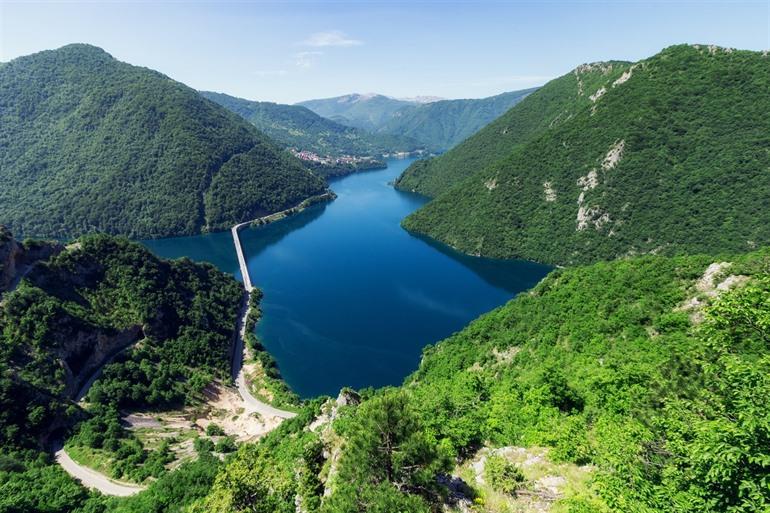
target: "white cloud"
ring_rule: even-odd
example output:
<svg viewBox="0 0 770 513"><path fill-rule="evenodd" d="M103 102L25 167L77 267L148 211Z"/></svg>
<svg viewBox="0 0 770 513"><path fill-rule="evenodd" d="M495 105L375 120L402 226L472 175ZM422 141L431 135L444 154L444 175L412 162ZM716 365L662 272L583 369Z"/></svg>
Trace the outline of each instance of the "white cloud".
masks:
<svg viewBox="0 0 770 513"><path fill-rule="evenodd" d="M296 66L302 68L310 68L314 63L317 57L323 55L323 52L319 51L302 51L294 54L294 61Z"/></svg>
<svg viewBox="0 0 770 513"><path fill-rule="evenodd" d="M345 47L358 46L363 44L363 41L350 38L344 32L336 30L329 31L319 32L310 35L307 39L299 43L304 46L315 47Z"/></svg>

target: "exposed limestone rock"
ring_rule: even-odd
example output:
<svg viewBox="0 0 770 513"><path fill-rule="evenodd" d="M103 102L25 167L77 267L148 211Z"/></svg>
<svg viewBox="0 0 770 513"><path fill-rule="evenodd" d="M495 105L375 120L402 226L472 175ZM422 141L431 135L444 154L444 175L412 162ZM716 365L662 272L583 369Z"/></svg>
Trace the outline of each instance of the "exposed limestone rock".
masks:
<svg viewBox="0 0 770 513"><path fill-rule="evenodd" d="M491 191L497 188L498 185L496 177L488 180L487 179L484 183L485 187L490 191Z"/></svg>
<svg viewBox="0 0 770 513"><path fill-rule="evenodd" d="M631 66L628 70L621 74L622 75L611 84L613 88L618 86L621 85L626 82L631 78L633 71L636 66L634 65L635 66Z"/></svg>
<svg viewBox="0 0 770 513"><path fill-rule="evenodd" d="M545 202L554 202L557 200L557 196L556 192L553 187L552 182L547 181L543 183L545 198Z"/></svg>
<svg viewBox="0 0 770 513"><path fill-rule="evenodd" d="M335 433L332 427L334 420L338 417L340 408L348 406L354 406L360 404L361 398L356 392L350 389L342 389L336 400L328 400L321 406L321 414L305 428L319 434L324 447L323 454L328 470L322 478L324 486L323 497L331 496L334 480L337 475L337 468L343 445L343 439Z"/></svg>
<svg viewBox="0 0 770 513"><path fill-rule="evenodd" d="M496 364L505 364L511 362L516 355L521 351L521 347L517 346L513 346L504 350L499 350L496 348L494 348L492 353L496 360Z"/></svg>
<svg viewBox="0 0 770 513"><path fill-rule="evenodd" d="M702 311L704 306L727 291L744 285L749 280L749 276L739 275L729 275L719 282L717 280L732 264L729 262L715 262L708 266L701 277L694 283L695 294L686 300L678 307L677 310L690 312L690 320L695 324L702 322L704 317Z"/></svg>
<svg viewBox="0 0 770 513"><path fill-rule="evenodd" d="M604 171L608 171L614 168L620 161L622 157L625 146L625 140L620 140L615 143L609 150L604 159L601 166Z"/></svg>
<svg viewBox="0 0 770 513"><path fill-rule="evenodd" d="M598 175L595 169L592 169L587 175L579 177L577 180L577 184L584 192L590 190L594 189L599 183L598 179Z"/></svg>
<svg viewBox="0 0 770 513"><path fill-rule="evenodd" d="M594 103L598 101L607 91L606 86L605 88L604 86L599 89L593 94L589 96L589 99Z"/></svg>

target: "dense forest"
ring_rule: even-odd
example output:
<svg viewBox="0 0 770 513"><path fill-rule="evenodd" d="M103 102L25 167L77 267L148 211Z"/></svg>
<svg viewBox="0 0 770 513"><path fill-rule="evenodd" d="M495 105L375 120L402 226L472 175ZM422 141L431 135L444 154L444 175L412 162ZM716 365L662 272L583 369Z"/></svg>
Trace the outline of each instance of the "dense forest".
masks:
<svg viewBox="0 0 770 513"><path fill-rule="evenodd" d="M43 236L64 239L95 231L145 238L197 233L220 228L288 207L324 190L326 184L247 122L218 105L201 97L197 92L154 71L119 62L99 48L86 45L72 45L15 59L0 69L0 217L19 236Z"/></svg>
<svg viewBox="0 0 770 513"><path fill-rule="evenodd" d="M464 179L507 155L515 148L551 128L570 119L576 113L592 103L585 91L597 90L608 78L608 74L618 75L629 67L630 63L614 61L600 66L584 65L565 75L553 80L525 97L512 108L449 151L437 157L415 161L397 180L395 184L398 189L415 192L432 197L436 197Z"/></svg>
<svg viewBox="0 0 770 513"><path fill-rule="evenodd" d="M473 99L444 100L409 106L399 110L376 132L384 134L401 134L415 139L432 151L439 152L448 150L476 132L525 98L537 88L503 93L489 98Z"/></svg>
<svg viewBox="0 0 770 513"><path fill-rule="evenodd" d="M297 105L285 105L268 102L251 101L220 93L203 91L202 95L244 118L261 131L286 148L311 151L322 156L339 156L343 155L376 157L381 159L382 155L398 152L412 152L423 148L417 142L402 136L370 133L364 130L344 125L322 117L305 107Z"/></svg>
<svg viewBox="0 0 770 513"><path fill-rule="evenodd" d="M298 401L253 330L260 317L261 291L254 290L245 321L256 395L297 412L238 445L217 418L191 436L189 458L174 460L170 437L148 448L126 418L137 411L156 423L162 411L196 407L208 390L231 381L232 347L245 292L237 280L207 264L158 258L138 243L108 234L86 234L65 243L17 240L0 225L0 513L438 513L534 513L749 513L770 511L770 248L770 181L770 67L767 54L684 44L637 63L613 62L584 65L529 95L499 119L444 156L413 165L397 184L436 198L403 222L406 228L436 238L468 253L562 264L538 284L444 340L426 347L417 369L398 387L341 391L338 397ZM244 218L279 210L325 190L325 183L241 118L164 76L119 62L95 47L75 45L14 60L0 67L0 217L25 234L43 233L62 237L95 230L151 236L224 228ZM86 490L55 463L52 452L62 444L69 452L107 460L109 477L143 484L147 489L127 499ZM405 107L399 100L350 96L336 107L376 123ZM262 416L233 407L220 420L266 422Z"/></svg>
<svg viewBox="0 0 770 513"><path fill-rule="evenodd" d="M215 378L228 379L230 372L230 350L243 289L235 280L209 265L195 264L189 260L161 261L139 244L103 235L83 236L46 261L37 262L14 290L3 295L0 311L0 511L70 511L88 495L51 462L44 449L59 436L75 429L73 443L111 451L116 461L116 477L126 476L139 481L164 474L167 450L147 452L120 426L118 409L146 409L181 406L196 398L202 388ZM113 358L88 393L88 409L74 402L90 375L109 358ZM32 490L61 487L62 494L39 495Z"/></svg>
<svg viewBox="0 0 770 513"><path fill-rule="evenodd" d="M147 491L131 499L109 499L88 495L42 458L22 460L17 453L3 454L1 511L87 511L294 512L298 506L306 512L425 512L465 507L477 511L516 511L522 500L542 492L542 478L531 477L529 460L513 463L509 455L544 448L539 453L564 468L579 469L588 476L549 498L560 511L590 512L629 511L734 512L763 511L769 506L767 439L770 434L770 363L767 356L770 320L770 254L762 251L740 256L642 257L555 271L538 286L471 324L467 329L425 350L419 369L398 388L342 392L336 401L321 398L307 403L297 417L287 421L256 444L245 444L223 466L203 448L199 459L155 480ZM32 483L58 492L44 502L25 491ZM457 475L460 468L472 470L470 478Z"/></svg>
<svg viewBox="0 0 770 513"><path fill-rule="evenodd" d="M742 512L766 510L770 503L767 444L770 429L767 342L770 338L770 254L764 251L715 261L712 257L643 257L555 271L536 288L476 321L455 336L426 349L420 367L400 388L341 394L337 401L308 405L309 409L258 444L243 447L217 478L210 494L192 511L294 511L297 503L306 511L339 512L439 511L444 503L465 504L477 511L516 511L517 500L543 492L528 476L528 463L514 464L504 455L545 447L549 459L589 475L553 498L559 511L592 512ZM471 461L482 462L474 480L462 483L448 475ZM475 459L484 452L499 455Z"/></svg>
<svg viewBox="0 0 770 513"><path fill-rule="evenodd" d="M770 243L769 179L770 148L770 67L766 53L680 44L629 67L598 63L590 67L606 70L603 83L594 91L583 85L582 93L591 101L565 120L511 149L510 154L472 173L404 221L405 228L440 240L467 253L496 257L516 257L554 264L572 264L646 253L678 254L746 251ZM524 109L537 92L512 109Z"/></svg>
<svg viewBox="0 0 770 513"><path fill-rule="evenodd" d="M505 93L487 98L475 99L442 100L426 103L419 103L391 98L381 95L365 95L355 94L334 98L306 101L299 104L326 118L337 121L341 124L366 130L381 136L404 137L415 141L429 150L435 152L445 151L458 143L498 117L531 93L533 89Z"/></svg>

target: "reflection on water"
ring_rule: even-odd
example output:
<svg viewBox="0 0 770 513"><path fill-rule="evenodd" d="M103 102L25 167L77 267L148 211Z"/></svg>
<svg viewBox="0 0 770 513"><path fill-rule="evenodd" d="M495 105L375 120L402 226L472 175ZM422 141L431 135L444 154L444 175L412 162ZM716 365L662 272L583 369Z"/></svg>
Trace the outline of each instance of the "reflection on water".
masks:
<svg viewBox="0 0 770 513"><path fill-rule="evenodd" d="M481 314L495 308L539 281L550 268L529 262L493 260L466 256L438 243L414 236L400 228L400 221L427 201L424 196L396 191L390 184L411 161L390 161L388 169L349 176L330 184L339 197L309 222L297 219L243 231L242 240L253 282L264 290L263 319L257 327L257 334L276 359L287 383L303 397L335 393L343 386L361 387L397 384L417 366L422 348L453 333Z"/></svg>
<svg viewBox="0 0 770 513"><path fill-rule="evenodd" d="M246 229L240 232L240 237L244 246L248 247L248 256L250 259L256 257L267 248L277 244L285 237L289 234L306 226L321 216L329 203L320 203L311 206L299 213L291 216L280 221L256 228L252 229Z"/></svg>
<svg viewBox="0 0 770 513"><path fill-rule="evenodd" d="M359 387L397 384L417 367L422 347L449 336L475 318L511 299L514 295L533 286L549 271L548 267L524 261L504 261L466 256L440 243L411 234L400 228L400 221L427 201L424 196L396 191L390 184L412 160L390 161L388 169L356 174L332 181L331 186L339 197L333 202L316 205L296 215L270 225L242 230L241 239L254 285L264 289L263 316L256 333L276 359L287 383L302 397L336 393L343 386ZM237 258L229 231L201 236L144 241L158 255L170 258L185 256L212 264L239 277Z"/></svg>
<svg viewBox="0 0 770 513"><path fill-rule="evenodd" d="M427 244L434 249L457 261L475 273L486 282L495 287L501 288L513 294L531 287L531 273L539 274L545 266L540 264L523 260L503 260L472 256L459 252L448 246L431 238L414 233L409 233L415 238ZM511 272L511 265L515 262L517 272Z"/></svg>

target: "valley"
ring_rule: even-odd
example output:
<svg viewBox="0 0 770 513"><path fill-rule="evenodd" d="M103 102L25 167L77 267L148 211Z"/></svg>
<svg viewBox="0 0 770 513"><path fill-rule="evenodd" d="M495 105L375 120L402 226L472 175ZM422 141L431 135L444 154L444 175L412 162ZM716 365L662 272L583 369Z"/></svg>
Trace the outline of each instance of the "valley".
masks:
<svg viewBox="0 0 770 513"><path fill-rule="evenodd" d="M398 225L402 218L426 202L423 197L396 191L389 185L413 160L389 160L387 169L360 173L330 182L337 199L311 207L279 222L238 232L251 279L264 293L261 318L255 334L277 362L284 380L301 396L336 395L341 388L391 385L399 383L416 365L425 341L438 341L483 312L502 304L519 292L533 286L550 268L525 262L505 262L472 258L408 235ZM164 239L143 242L158 255L167 258L187 257L216 264L221 270L234 273L234 255L221 255L209 249L213 235L196 238ZM376 301L360 302L360 298L371 286L379 290ZM219 244L232 249L230 237L221 237Z"/></svg>
<svg viewBox="0 0 770 513"><path fill-rule="evenodd" d="M767 513L770 503L770 77L768 7L761 2L437 2L340 2L2 2L0 20L0 513Z"/></svg>

